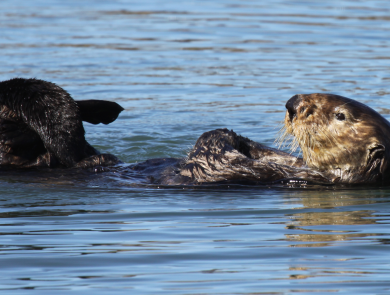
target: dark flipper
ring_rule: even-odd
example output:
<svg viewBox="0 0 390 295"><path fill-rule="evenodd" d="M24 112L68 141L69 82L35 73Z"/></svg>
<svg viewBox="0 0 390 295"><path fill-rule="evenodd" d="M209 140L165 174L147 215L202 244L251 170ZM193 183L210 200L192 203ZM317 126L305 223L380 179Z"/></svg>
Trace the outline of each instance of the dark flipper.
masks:
<svg viewBox="0 0 390 295"><path fill-rule="evenodd" d="M116 120L118 116L124 109L118 104L114 102L101 100L79 100L75 102L79 108L82 121L85 121L94 124L100 124L98 123L108 124Z"/></svg>

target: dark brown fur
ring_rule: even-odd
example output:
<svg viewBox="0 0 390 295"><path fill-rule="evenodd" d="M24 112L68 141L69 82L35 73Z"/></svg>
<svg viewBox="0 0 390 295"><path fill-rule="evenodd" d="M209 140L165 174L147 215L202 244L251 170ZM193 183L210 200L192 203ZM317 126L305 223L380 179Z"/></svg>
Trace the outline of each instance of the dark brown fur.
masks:
<svg viewBox="0 0 390 295"><path fill-rule="evenodd" d="M328 94L295 95L285 104L288 110L285 117L285 133L282 139L288 134L295 136L292 147L300 146L303 153L303 158L296 157L290 154L259 144L226 129L218 129L204 133L198 140L186 159L176 159L175 164L168 167L164 166L164 162L155 161L154 166L162 168L152 179L152 183L167 184L241 183L264 184L287 180L326 184L339 183L353 184L360 183L389 183L389 173L388 160L390 156L390 123L376 112L365 105L353 100L340 96ZM145 168L141 163L140 170Z"/></svg>
<svg viewBox="0 0 390 295"><path fill-rule="evenodd" d="M305 166L303 160L287 153L262 145L247 138L243 137L228 129L217 129L203 134L197 141L194 147L186 159L153 159L133 166L132 169L146 175L152 176L150 179L153 184L173 185L193 185L226 183L239 184L266 184L278 181L296 179L298 178L305 182L312 181L318 183L329 183L329 179L321 173Z"/></svg>
<svg viewBox="0 0 390 295"><path fill-rule="evenodd" d="M390 169L388 163L390 155L390 123L372 109L356 101L340 96L328 94L295 95L286 103L287 111L285 118L285 134L282 139L289 134L295 137L291 148L301 147L303 158L296 157L288 153L259 144L226 129L219 129L203 133L186 159L153 159L130 167L127 171L146 176L153 184L176 185L219 183L239 183L266 184L283 180L301 180L305 182L324 183L365 183L388 182ZM66 91L52 83L34 79L17 79L0 82L0 166L23 167L45 166L50 167L86 167L117 164L118 160L115 156L108 154L102 155L85 140L82 121L107 124L115 120L123 109L117 103L93 100L75 102Z"/></svg>
<svg viewBox="0 0 390 295"><path fill-rule="evenodd" d="M116 157L108 154L102 155L85 141L84 130L82 123L83 119L97 123L108 123L116 118L123 109L117 103L101 101L80 101L78 105L64 89L52 83L35 79L28 79L16 78L6 81L0 82L0 166L27 167L41 166L54 167L85 167L97 165L110 165L118 162Z"/></svg>

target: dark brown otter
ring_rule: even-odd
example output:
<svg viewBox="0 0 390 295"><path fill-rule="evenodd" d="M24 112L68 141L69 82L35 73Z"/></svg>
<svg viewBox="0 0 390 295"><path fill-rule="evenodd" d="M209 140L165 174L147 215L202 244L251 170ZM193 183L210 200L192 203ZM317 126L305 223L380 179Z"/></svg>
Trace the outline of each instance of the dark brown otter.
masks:
<svg viewBox="0 0 390 295"><path fill-rule="evenodd" d="M301 147L303 158L296 157L288 153L259 144L226 129L219 129L203 133L186 159L154 159L125 168L122 172L146 176L153 184L174 185L217 183L239 183L266 184L283 180L322 183L364 183L387 182L389 175L388 160L390 156L390 123L372 109L356 101L340 96L328 94L294 95L286 104L287 109L283 139L290 134L295 137L291 148ZM82 121L107 124L115 120L123 108L112 102L92 100L88 101L74 101L67 92L55 84L41 80L17 78L0 83L0 166L21 167L88 167L100 165L113 165L119 162L115 156L108 154L100 154L85 139Z"/></svg>
<svg viewBox="0 0 390 295"><path fill-rule="evenodd" d="M386 182L389 178L388 160L390 155L390 123L376 112L362 103L340 96L328 94L310 94L308 95L295 95L286 103L285 130L282 140L289 134L295 137L292 143L292 150L301 147L303 158L296 157L288 153L259 144L226 129L220 129L204 133L198 140L186 159L178 160L174 163L172 158L169 166L167 159L153 160L137 165L134 169L144 170L152 162L154 166L154 174L152 178L153 183L166 184L247 183L264 184L284 180L317 183L367 183Z"/></svg>
<svg viewBox="0 0 390 295"><path fill-rule="evenodd" d="M102 123L107 124L115 120L123 108L114 102L94 100L86 101L74 101L64 89L52 83L35 79L28 79L16 78L6 81L0 82L0 166L21 167L34 167L38 166L55 167L89 167L99 165L111 165L117 163L118 159L114 156L109 154L101 154L86 141L82 121L86 121L95 124Z"/></svg>

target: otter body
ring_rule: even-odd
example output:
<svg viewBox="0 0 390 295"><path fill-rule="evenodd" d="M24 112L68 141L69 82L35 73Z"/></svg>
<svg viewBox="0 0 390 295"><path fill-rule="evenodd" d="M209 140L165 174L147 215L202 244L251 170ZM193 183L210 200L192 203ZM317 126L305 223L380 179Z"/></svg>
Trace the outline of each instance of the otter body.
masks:
<svg viewBox="0 0 390 295"><path fill-rule="evenodd" d="M138 164L117 168L121 173L134 175L138 180L142 176L148 183L166 185L193 185L227 183L266 184L287 180L327 184L386 183L390 182L390 168L388 164L390 153L390 123L379 114L367 106L351 99L331 94L300 94L292 97L286 104L285 127L281 142L291 134L294 138L292 145L292 151L299 146L302 151L302 158L260 144L226 129L219 129L207 132L202 135L186 158L180 159L152 159ZM67 92L55 84L41 80L16 78L0 83L0 166L21 168L30 167L91 167L101 165L114 165L119 162L115 156L108 154L101 154L90 145L85 139L82 121L107 124L115 120L123 108L113 102L93 100L75 102Z"/></svg>
<svg viewBox="0 0 390 295"><path fill-rule="evenodd" d="M53 83L35 79L28 79L16 78L6 81L0 82L0 166L16 167L20 168L41 166L50 167L88 167L98 165L111 165L119 162L116 157L108 154L102 155L85 140L84 131L82 121L87 121L93 123L108 123L114 121L123 109L116 103L105 101L74 101L66 91Z"/></svg>
<svg viewBox="0 0 390 295"><path fill-rule="evenodd" d="M177 160L174 167L164 167L163 162L154 161L155 167L160 167L160 177L153 176L152 182L160 184L172 185L218 183L240 183L267 184L286 180L301 183L329 184L390 183L390 169L388 165L390 154L390 123L376 112L367 106L351 99L336 95L326 94L294 95L286 104L285 126L281 141L289 135L295 136L291 146L294 151L300 145L303 157L296 157L288 153L259 144L226 129L219 129L205 133L199 138L187 159ZM134 166L134 169L144 170L145 163Z"/></svg>

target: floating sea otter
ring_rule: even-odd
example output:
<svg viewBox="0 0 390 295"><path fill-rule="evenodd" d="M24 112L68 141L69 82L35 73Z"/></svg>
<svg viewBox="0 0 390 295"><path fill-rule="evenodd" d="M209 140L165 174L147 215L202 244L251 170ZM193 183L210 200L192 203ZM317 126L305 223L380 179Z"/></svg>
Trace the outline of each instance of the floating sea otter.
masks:
<svg viewBox="0 0 390 295"><path fill-rule="evenodd" d="M39 166L54 167L90 167L98 165L113 165L119 161L115 156L108 154L101 154L85 140L82 120L95 124L101 123L108 124L115 120L123 108L114 102L94 100L74 101L66 91L53 83L35 79L28 79L16 78L0 83L0 165L10 167L35 167Z"/></svg>
<svg viewBox="0 0 390 295"><path fill-rule="evenodd" d="M220 129L204 133L198 140L186 159L182 160L178 159L157 159L138 164L132 168L139 171L145 171L152 175L152 182L168 185L177 184L234 183L246 183L265 184L279 181L323 183L365 183L390 182L388 162L390 155L390 123L379 114L365 105L351 99L336 95L326 94L294 95L286 104L286 111L284 133L281 137L281 143L289 134L295 137L291 149L296 149L299 145L302 151L303 158L296 157L288 153L259 144L226 129ZM155 167L154 172L149 168Z"/></svg>
<svg viewBox="0 0 390 295"><path fill-rule="evenodd" d="M288 153L259 144L226 129L219 129L204 133L198 140L186 159L153 159L121 169L123 173L129 172L147 176L151 183L167 185L191 185L211 183L244 183L265 184L284 180L320 183L364 183L387 182L390 172L388 161L390 154L390 123L372 109L356 101L340 96L328 94L294 95L286 104L285 126L281 141L289 134L295 137L292 146L294 150L299 144L304 158L296 157ZM15 167L33 167L37 166L62 167L90 167L102 165L114 165L119 162L115 156L108 154L101 155L85 141L82 121L107 124L115 120L123 108L116 103L104 101L74 101L66 91L52 83L34 79L17 79L0 82L0 165Z"/></svg>

